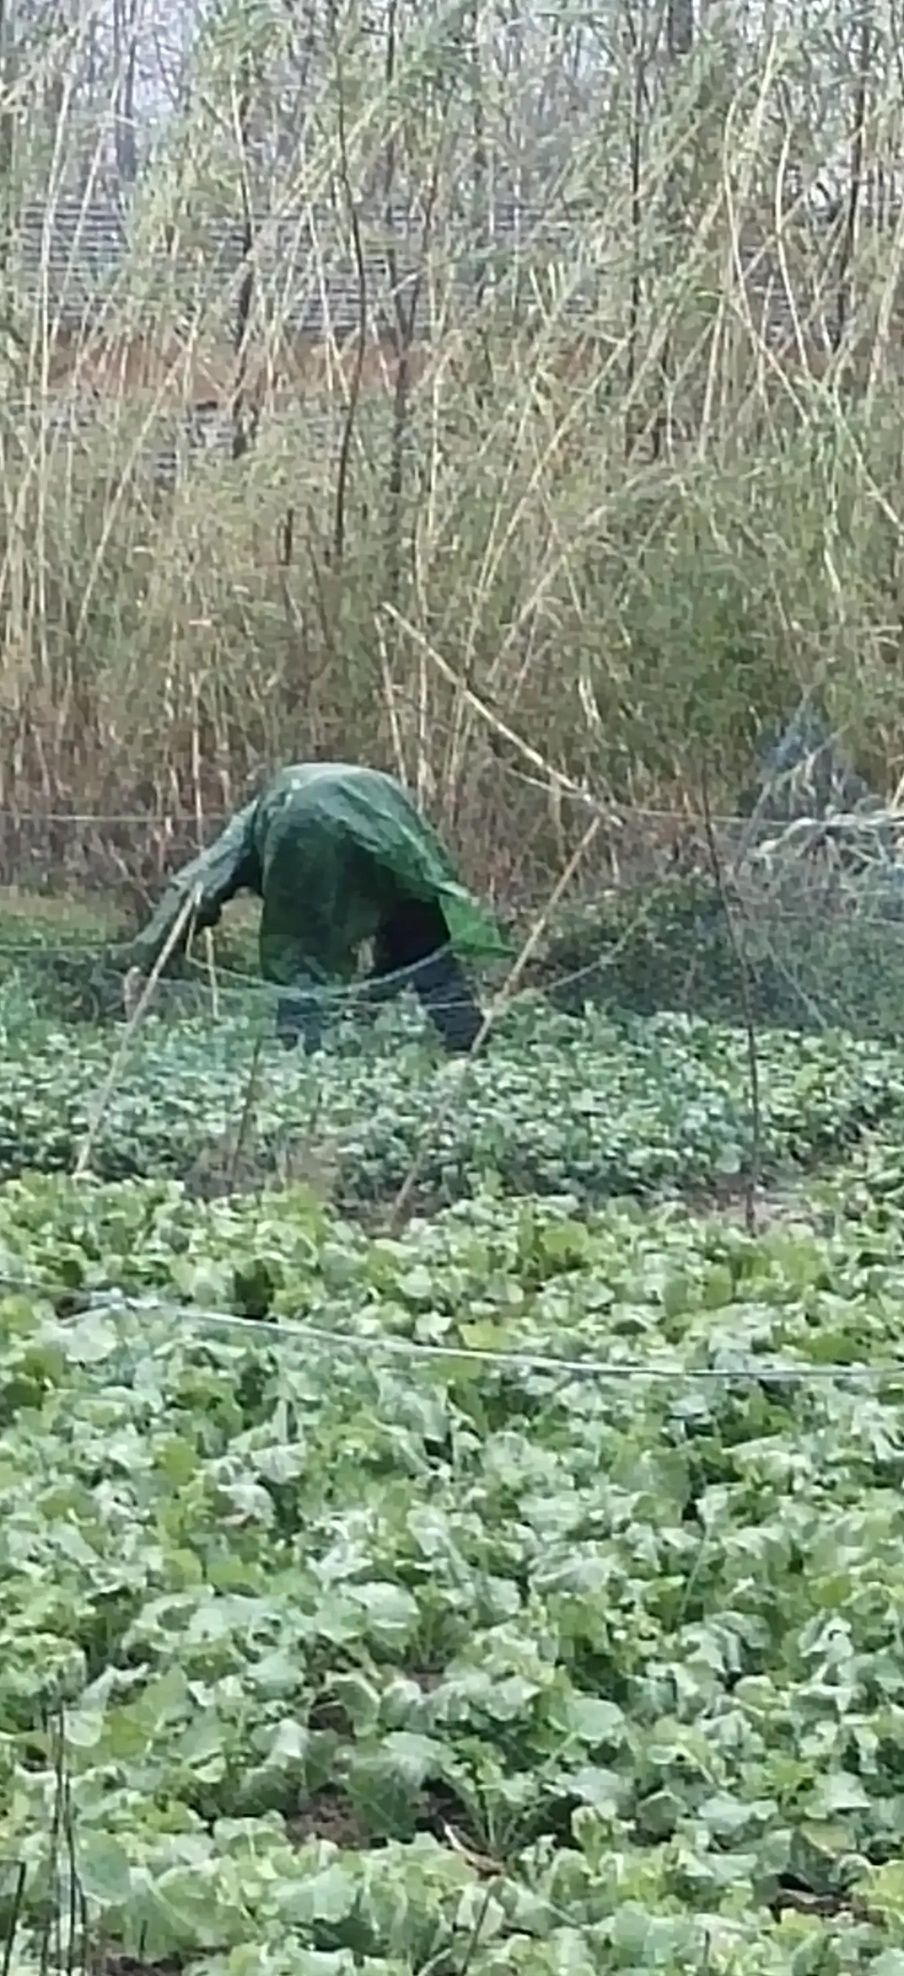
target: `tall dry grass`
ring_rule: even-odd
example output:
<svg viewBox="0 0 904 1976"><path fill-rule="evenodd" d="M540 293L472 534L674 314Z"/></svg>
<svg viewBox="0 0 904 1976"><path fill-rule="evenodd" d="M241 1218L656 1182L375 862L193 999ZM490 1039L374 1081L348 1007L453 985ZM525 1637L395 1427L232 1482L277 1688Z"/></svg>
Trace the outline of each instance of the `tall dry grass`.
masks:
<svg viewBox="0 0 904 1976"><path fill-rule="evenodd" d="M323 15L303 88L287 12L262 5L217 14L194 55L185 100L132 192L129 248L77 327L80 247L61 274L54 227L75 196L88 220L108 181L106 138L88 157L71 35L8 47L1 117L8 213L5 411L0 427L0 809L147 815L160 853L160 818L182 811L187 841L276 762L314 754L377 760L399 771L459 844L473 878L500 888L565 857L587 822L570 784L622 802L679 809L708 788L729 804L748 777L762 731L816 685L882 783L901 773L901 424L897 409L902 216L868 213L876 163L896 156L899 120L894 25L878 9L849 48L771 14L757 32L729 6L687 48L665 16L616 0L578 31L568 10L517 36L494 7L391 13L376 34L353 11ZM160 485L152 466L162 415L214 391L233 444ZM838 145L846 168L836 224L814 230L799 193L807 172ZM66 384L97 393L96 419L73 441L48 420ZM47 218L38 261L24 267L20 216L25 198L42 201ZM251 251L220 274L210 244L228 216ZM300 296L321 301L316 358L289 326ZM534 214L529 230L500 242L494 216L515 192ZM124 875L150 839L138 823L114 842ZM344 269L353 312L334 324L332 297ZM49 859L64 852L66 831L43 838Z"/></svg>

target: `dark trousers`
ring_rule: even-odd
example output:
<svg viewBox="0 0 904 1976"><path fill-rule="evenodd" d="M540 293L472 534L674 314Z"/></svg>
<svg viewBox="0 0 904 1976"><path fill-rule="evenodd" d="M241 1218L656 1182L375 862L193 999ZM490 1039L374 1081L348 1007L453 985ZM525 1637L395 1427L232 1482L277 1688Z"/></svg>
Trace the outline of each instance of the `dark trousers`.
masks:
<svg viewBox="0 0 904 1976"><path fill-rule="evenodd" d="M411 986L449 1053L467 1053L473 1046L483 1021L460 963L449 945L449 932L442 910L436 903L405 900L383 921L374 944L374 963L370 981L370 997L380 1000Z"/></svg>
<svg viewBox="0 0 904 1976"><path fill-rule="evenodd" d="M390 912L379 927L374 943L374 966L362 993L367 1002L380 1003L411 986L449 1053L465 1054L474 1046L482 1019L461 965L451 949L445 918L438 904L407 899ZM322 1036L322 1008L310 996L281 997L277 1012L277 1034L287 1047L292 1047L301 1033L308 1054L320 1047Z"/></svg>

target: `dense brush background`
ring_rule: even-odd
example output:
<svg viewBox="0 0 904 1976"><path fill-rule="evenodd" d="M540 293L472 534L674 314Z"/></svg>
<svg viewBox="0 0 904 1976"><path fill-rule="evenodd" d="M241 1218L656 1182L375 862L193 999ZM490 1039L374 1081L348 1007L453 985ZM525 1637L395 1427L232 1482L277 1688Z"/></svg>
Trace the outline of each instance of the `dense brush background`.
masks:
<svg viewBox="0 0 904 1976"><path fill-rule="evenodd" d="M203 4L102 0L73 22L24 2L3 24L0 129L4 263L0 440L0 788L5 876L37 875L73 850L71 831L15 824L15 814L105 812L104 872L149 879L279 760L316 753L378 761L400 772L459 847L471 878L498 895L558 868L587 817L538 793L550 765L622 802L681 811L708 777L713 801L735 804L762 736L814 683L880 788L893 794L901 765L901 553L899 37L893 0L787 6L612 0L587 11L562 0L525 18L498 0ZM177 844L164 820L187 812ZM100 856L81 827L79 857Z"/></svg>

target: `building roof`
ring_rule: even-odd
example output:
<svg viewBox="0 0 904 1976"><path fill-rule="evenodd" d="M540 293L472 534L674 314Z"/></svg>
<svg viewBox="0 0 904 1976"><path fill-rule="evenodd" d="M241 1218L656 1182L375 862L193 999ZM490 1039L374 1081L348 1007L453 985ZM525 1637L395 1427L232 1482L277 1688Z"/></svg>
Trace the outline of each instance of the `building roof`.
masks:
<svg viewBox="0 0 904 1976"><path fill-rule="evenodd" d="M22 300L45 296L56 325L70 328L115 313L128 301L128 320L133 322L143 299L158 321L161 289L172 298L175 312L186 316L221 309L232 322L245 263L244 229L236 220L207 221L193 236L184 228L178 238L143 246L140 212L132 224L124 207L112 201L79 202L57 201L51 212L35 202L22 208L14 230L12 259ZM523 303L529 309L537 281L553 284L557 308L573 322L595 315L607 274L594 255L593 216L574 207L553 212L503 199L497 204L478 248L465 225L443 236L444 263L454 283L475 287L480 272L485 283L520 284ZM353 245L331 206L321 205L278 216L260 215L254 219L256 291L290 333L309 337L346 336L359 325L360 277ZM782 342L797 313L787 291L784 268L774 251L745 245L750 294L768 343ZM368 310L372 321L392 306L387 266L387 222L381 214L361 219ZM404 293L416 274L419 252L416 229L400 208L391 225L400 290Z"/></svg>
<svg viewBox="0 0 904 1976"><path fill-rule="evenodd" d="M58 201L51 212L37 203L25 206L18 216L11 257L24 303L43 297L57 326L79 328L105 319L140 331L142 296L155 321L161 320L161 291L170 299L172 319L212 310L232 331L245 260L244 230L235 220L210 221L192 238L186 229L176 241L158 237L144 249L140 215L111 200L88 202ZM278 217L262 215L254 223L256 290L290 333L320 342L328 336L345 338L359 326L359 276L353 251L330 206L314 206ZM480 255L484 275L510 286L520 281L525 307L534 307L545 275L559 291L556 305L576 327L597 316L607 274L594 258L594 217L573 207L553 213L516 205L511 199L498 201ZM745 238L741 249L748 305L755 329L766 345L777 350L796 338L802 321L820 336L812 279L802 276L800 292L789 294L788 263L770 243ZM226 408L200 406L161 413L149 445L157 480L172 482L180 459L230 451L233 427ZM52 447L78 445L104 415L92 393L78 390L42 405L5 403L7 418L41 422ZM372 325L392 301L387 272L385 215L375 214L362 224L368 309ZM400 210L392 219L400 286L404 287L417 263L408 215ZM474 285L478 257L463 225L460 251L451 258L452 281ZM306 417L320 422L332 445L341 406L306 403ZM447 232L442 246L449 266Z"/></svg>

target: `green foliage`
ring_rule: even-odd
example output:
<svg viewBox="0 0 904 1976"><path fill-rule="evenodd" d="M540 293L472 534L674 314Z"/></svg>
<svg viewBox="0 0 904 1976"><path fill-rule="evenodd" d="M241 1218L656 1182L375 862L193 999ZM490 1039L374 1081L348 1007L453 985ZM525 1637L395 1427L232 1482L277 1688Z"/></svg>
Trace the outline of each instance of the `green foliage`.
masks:
<svg viewBox="0 0 904 1976"><path fill-rule="evenodd" d="M198 1206L174 1183L87 1184L33 1177L0 1195L0 1247L39 1286L0 1301L0 1520L6 1585L0 1629L0 1853L26 1864L24 1940L40 1914L48 1868L54 1762L43 1713L62 1702L77 1870L93 1923L135 1957L189 1957L202 1976L257 1970L419 1971L590 1971L599 1967L737 1972L888 1969L904 1951L899 1735L904 1675L895 1646L904 1528L899 1380L877 1387L805 1378L829 1359L859 1363L896 1350L901 1223L862 1246L853 1227L776 1229L757 1240L676 1212L611 1207L581 1221L568 1201L511 1205L484 1197L388 1241L344 1226L302 1194ZM593 1380L456 1360L456 1345L593 1358L610 1372ZM288 1328L242 1329L249 1275L266 1276ZM798 1385L739 1377L742 1360L777 1357L801 1370ZM379 1339L448 1347L425 1362L382 1355ZM176 1298L236 1312L235 1329L198 1321ZM114 1281L145 1300L133 1313L96 1292ZM629 1378L619 1371L636 1359L681 1376ZM349 1343L319 1344L319 1326Z"/></svg>
<svg viewBox="0 0 904 1976"><path fill-rule="evenodd" d="M340 1024L334 1049L316 1060L282 1052L272 1039L273 996L262 988L237 997L219 1023L179 1010L179 984L172 984L173 1013L152 1017L135 1033L95 1138L91 1167L106 1180L162 1172L185 1178L209 1168L246 1120L244 1143L260 1180L294 1168L297 1160L328 1159L339 1196L348 1203L379 1202L394 1194L418 1156L424 1199L450 1201L488 1186L507 1192L547 1194L573 1190L588 1198L712 1186L740 1176L750 1162L752 1137L746 1040L739 1030L672 1014L646 1021L591 1012L579 1020L553 1016L545 1003L528 1001L503 1021L484 1057L470 1067L440 1061L418 1015L392 1012L372 1028ZM760 1166L766 1175L819 1159L898 1106L904 1093L902 1066L890 1049L833 1032L809 1039L774 1031L762 1038ZM104 1085L110 1058L109 1033L87 1026L53 1026L28 1009L14 985L0 1002L4 1076L0 1091L0 1177L35 1168L71 1169Z"/></svg>
<svg viewBox="0 0 904 1976"><path fill-rule="evenodd" d="M595 904L570 913L550 938L538 976L556 1006L579 1011L588 1000L647 1014L662 1010L679 1010L722 1022L740 1022L747 1006L758 1025L789 1025L817 1032L834 1026L896 1042L904 1032L904 924L888 916L888 900L863 893L862 913L830 913L808 896L804 881L789 904L764 897L760 904L729 901L730 925L724 901L711 878L696 877L607 894Z"/></svg>
<svg viewBox="0 0 904 1976"><path fill-rule="evenodd" d="M904 1279L903 1060L889 1044L770 1031L760 1037L763 1168L798 1182L753 1238L728 1214L702 1218L676 1196L736 1181L750 1150L745 1037L736 1027L673 1015L564 1017L527 998L470 1068L439 1062L414 1013L396 1010L367 1031L341 1024L333 1050L313 1061L273 1049L271 997L236 991L218 1025L180 1005L182 982L134 1037L98 1132L89 1176L70 1169L122 1030L47 1022L14 979L0 995L5 1072L0 1107L0 1842L0 1938L12 1926L17 1866L26 1877L9 1976L36 1976L47 1912L69 1909L67 1848L55 1839L60 1712L75 1869L91 1934L140 1967L237 1976L595 1976L598 1970L717 1976L895 1976L904 1963L901 1608L904 1603L904 1375L896 1370ZM338 1211L389 1199L418 1153L433 1213L390 1235ZM221 1159L218 1189L198 1179L211 1152Z"/></svg>
<svg viewBox="0 0 904 1976"><path fill-rule="evenodd" d="M62 1023L113 1021L123 1013L122 975L115 963L116 948L135 928L122 909L105 894L90 898L0 891L0 964L5 982L14 982L38 1013ZM214 965L239 975L257 976L259 966L257 946L258 902L242 901L242 907L215 930ZM205 962L205 947L199 942L196 954L170 965L168 976L181 982L198 982Z"/></svg>

